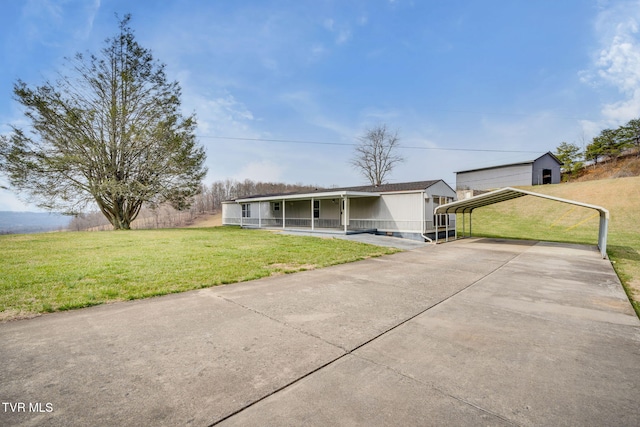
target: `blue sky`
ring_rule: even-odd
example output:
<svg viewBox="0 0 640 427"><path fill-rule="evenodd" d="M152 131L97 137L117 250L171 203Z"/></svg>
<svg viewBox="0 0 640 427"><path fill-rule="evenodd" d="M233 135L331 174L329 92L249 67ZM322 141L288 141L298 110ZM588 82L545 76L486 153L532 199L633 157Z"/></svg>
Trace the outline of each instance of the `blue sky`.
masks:
<svg viewBox="0 0 640 427"><path fill-rule="evenodd" d="M279 181L323 186L364 184L363 178L348 164L356 139L368 127L383 123L399 132L406 160L390 177L391 183L441 178L455 186L455 171L530 158L556 148L563 141L585 144L603 128L618 126L640 116L640 1L590 0L440 0L238 1L172 0L17 0L0 2L0 133L9 133L9 124L27 126L19 106L12 98L12 87L17 78L35 86L63 70L64 58L77 52L98 51L106 38L117 33L116 15L130 13L137 40L166 65L169 78L181 83L184 113L197 113L199 141L207 149L208 182L228 178ZM14 193L0 189L0 210L33 210L33 206L20 202ZM282 141L321 142L315 144Z"/></svg>

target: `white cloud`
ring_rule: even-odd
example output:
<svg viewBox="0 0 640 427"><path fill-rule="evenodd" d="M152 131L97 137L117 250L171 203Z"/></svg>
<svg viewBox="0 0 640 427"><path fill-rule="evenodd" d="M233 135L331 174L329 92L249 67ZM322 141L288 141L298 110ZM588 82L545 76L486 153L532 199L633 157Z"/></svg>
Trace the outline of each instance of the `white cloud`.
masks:
<svg viewBox="0 0 640 427"><path fill-rule="evenodd" d="M349 141L353 139L356 131L350 123L348 119L342 118L336 118L335 111L327 112L323 107L318 99L318 96L308 91L297 91L283 94L280 96L280 100L294 110L302 122L330 132L332 138L336 138L340 141L348 140Z"/></svg>
<svg viewBox="0 0 640 427"><path fill-rule="evenodd" d="M325 19L325 21L323 23L324 27L329 31L334 31L335 22L334 20L329 18L330 19Z"/></svg>
<svg viewBox="0 0 640 427"><path fill-rule="evenodd" d="M29 0L22 9L22 20L28 39L49 46L59 45L61 41L55 41L62 34L62 40L69 38L73 40L84 40L88 38L93 28L94 20L101 6L101 0L69 0L65 1L41 0ZM70 22L75 22L71 26Z"/></svg>
<svg viewBox="0 0 640 427"><path fill-rule="evenodd" d="M345 43L350 39L352 34L350 29L348 25L341 24L341 25L336 24L334 19L329 18L324 20L323 27L328 31L334 36L334 40L337 45L341 45Z"/></svg>
<svg viewBox="0 0 640 427"><path fill-rule="evenodd" d="M15 194L8 190L0 189L0 211L40 211L40 209L32 205L21 202ZM0 180L0 185L5 185L6 183Z"/></svg>
<svg viewBox="0 0 640 427"><path fill-rule="evenodd" d="M634 0L603 7L598 16L595 27L596 34L599 40L599 45L597 51L594 55L594 62L591 68L580 73L582 82L598 86L612 86L618 91L622 99L604 104L601 111L604 121L603 126L614 126L619 125L633 118L637 118L640 111L640 1Z"/></svg>
<svg viewBox="0 0 640 427"><path fill-rule="evenodd" d="M309 62L314 62L318 61L329 52L327 50L322 44L318 43L319 44L314 44L311 48L308 59Z"/></svg>
<svg viewBox="0 0 640 427"><path fill-rule="evenodd" d="M250 136L254 137L258 135L251 130L250 124L255 120L252 112L241 102L237 101L234 96L228 93L209 98L204 95L196 95L186 96L183 103L186 111L196 111L198 124L198 134L205 135L244 136L245 137Z"/></svg>
<svg viewBox="0 0 640 427"><path fill-rule="evenodd" d="M233 178L240 181L247 179L256 181L279 182L283 180L282 173L283 175L283 167L269 160L263 160L257 161L250 162L244 165Z"/></svg>

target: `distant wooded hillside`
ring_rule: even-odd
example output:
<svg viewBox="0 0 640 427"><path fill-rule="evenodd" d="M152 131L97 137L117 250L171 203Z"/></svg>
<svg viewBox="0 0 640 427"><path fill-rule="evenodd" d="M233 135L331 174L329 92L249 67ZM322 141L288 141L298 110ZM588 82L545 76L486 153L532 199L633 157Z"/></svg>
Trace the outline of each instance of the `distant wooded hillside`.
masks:
<svg viewBox="0 0 640 427"><path fill-rule="evenodd" d="M168 205L163 205L153 209L144 206L137 218L130 227L137 229L186 227L208 218L212 214L220 212L223 201L252 195L282 193L313 190L318 187L308 185L253 181L249 180L239 181L229 179L222 181L217 181L209 185L202 184L200 193L194 197L190 210L178 211ZM107 230L112 228L104 216L99 212L80 214L72 220L69 226L71 231L92 230L96 231Z"/></svg>
<svg viewBox="0 0 640 427"><path fill-rule="evenodd" d="M28 212L0 211L0 234L13 234L34 233L61 230L67 229L71 219L70 217L58 214L46 213Z"/></svg>

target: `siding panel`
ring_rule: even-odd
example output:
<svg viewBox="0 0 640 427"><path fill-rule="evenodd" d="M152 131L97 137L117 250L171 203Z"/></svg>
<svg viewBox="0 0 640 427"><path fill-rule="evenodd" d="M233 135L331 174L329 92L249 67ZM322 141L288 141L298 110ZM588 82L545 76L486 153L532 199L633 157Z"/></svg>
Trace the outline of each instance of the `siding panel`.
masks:
<svg viewBox="0 0 640 427"><path fill-rule="evenodd" d="M457 189L489 190L499 188L511 186L527 186L532 184L532 164L526 164L522 165L515 165L476 171L464 172L457 173L456 180L456 185Z"/></svg>

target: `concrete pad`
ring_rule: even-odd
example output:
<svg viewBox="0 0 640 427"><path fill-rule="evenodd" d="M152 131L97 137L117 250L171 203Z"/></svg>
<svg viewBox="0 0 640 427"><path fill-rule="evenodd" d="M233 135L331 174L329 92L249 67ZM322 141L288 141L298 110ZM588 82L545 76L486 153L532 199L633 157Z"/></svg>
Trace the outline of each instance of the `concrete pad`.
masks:
<svg viewBox="0 0 640 427"><path fill-rule="evenodd" d="M259 292L250 284L213 291L219 295L244 307L330 343L347 351L356 347L412 316L417 314L438 301L436 297L425 294L417 296L415 291L350 277L322 270L305 275L305 283L300 283L300 277L290 276L273 280L266 280L258 286L269 286L268 292Z"/></svg>
<svg viewBox="0 0 640 427"><path fill-rule="evenodd" d="M118 425L206 425L266 395L343 354L340 349L262 316L216 297L206 290L183 294L43 316L39 318L0 325L0 395L3 402L39 402L52 404L52 413L24 413L0 412L0 425Z"/></svg>
<svg viewBox="0 0 640 427"><path fill-rule="evenodd" d="M600 258L599 252L558 245L538 245L455 296L355 352L359 356L431 385L449 394L521 425L636 425L639 415L640 379L640 323L631 308L608 262Z"/></svg>
<svg viewBox="0 0 640 427"><path fill-rule="evenodd" d="M637 318L609 261L601 258L598 251L583 247L567 246L538 245L499 270L481 285L460 296L460 300L470 300L494 306L516 308L521 312L547 318L560 317L563 322L580 322L589 319L618 324L637 325Z"/></svg>
<svg viewBox="0 0 640 427"><path fill-rule="evenodd" d="M431 250L415 251L307 272L302 275L289 275L285 277L276 277L210 290L217 295L315 336L348 351L454 294L469 284L480 279L510 258L499 252L488 252L478 256L479 262L469 260L463 268L452 269L450 264L458 262L453 256L436 258L433 263L424 262L435 252ZM474 251L469 250L459 255L464 259L466 254L470 259Z"/></svg>
<svg viewBox="0 0 640 427"><path fill-rule="evenodd" d="M410 239L364 233L347 234L337 233L326 234L318 231L314 232L297 230L287 230L283 231L276 231L285 234L301 235L322 238L333 238L354 241L379 246L390 247L405 250L412 250L426 247L431 244L428 243Z"/></svg>
<svg viewBox="0 0 640 427"><path fill-rule="evenodd" d="M339 425L396 426L483 425L499 426L512 424L496 416L450 396L426 384L374 363L352 356L347 356L323 369L322 375L310 376L281 392L222 422L219 426L328 426Z"/></svg>
<svg viewBox="0 0 640 427"><path fill-rule="evenodd" d="M640 321L636 318L612 269L592 247L485 239L467 239L355 263L141 301L114 304L0 324L0 399L4 402L42 403L44 411L13 412L0 409L0 425L211 425L219 422L242 425L502 425L636 425L640 415Z"/></svg>
<svg viewBox="0 0 640 427"><path fill-rule="evenodd" d="M566 328L562 324L515 314L511 311L494 309L489 312L477 309L476 305L444 303L426 314L398 328L394 332L356 351L356 355L383 365L403 374L429 384L445 393L496 414L519 425L570 425L591 426L614 425L635 426L640 412L638 408L639 343L637 331L628 331L624 340L604 334L593 334L577 328Z"/></svg>

